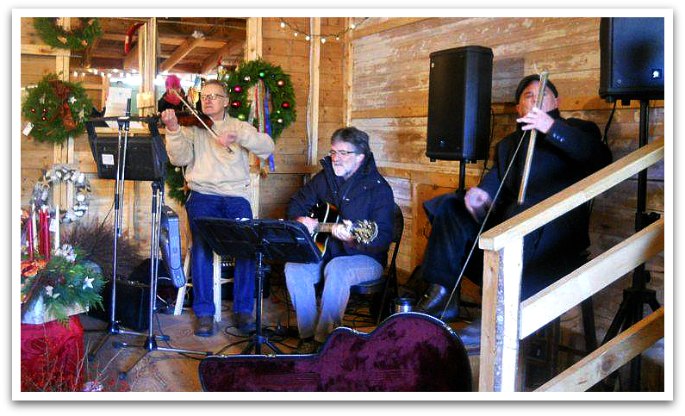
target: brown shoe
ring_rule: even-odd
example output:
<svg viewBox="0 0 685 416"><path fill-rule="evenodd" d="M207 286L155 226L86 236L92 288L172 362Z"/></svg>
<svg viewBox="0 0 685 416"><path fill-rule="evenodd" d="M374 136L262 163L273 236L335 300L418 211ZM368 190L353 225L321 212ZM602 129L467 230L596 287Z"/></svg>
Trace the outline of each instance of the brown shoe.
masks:
<svg viewBox="0 0 685 416"><path fill-rule="evenodd" d="M247 313L238 312L234 314L234 325L237 331L242 335L246 336L256 331L256 325L255 320L252 315Z"/></svg>
<svg viewBox="0 0 685 416"><path fill-rule="evenodd" d="M322 345L323 344L312 338L306 339L301 339L298 344L297 348L291 353L295 354L316 354L319 350Z"/></svg>
<svg viewBox="0 0 685 416"><path fill-rule="evenodd" d="M195 336L204 337L209 337L214 335L214 320L213 316L198 316L196 323Z"/></svg>

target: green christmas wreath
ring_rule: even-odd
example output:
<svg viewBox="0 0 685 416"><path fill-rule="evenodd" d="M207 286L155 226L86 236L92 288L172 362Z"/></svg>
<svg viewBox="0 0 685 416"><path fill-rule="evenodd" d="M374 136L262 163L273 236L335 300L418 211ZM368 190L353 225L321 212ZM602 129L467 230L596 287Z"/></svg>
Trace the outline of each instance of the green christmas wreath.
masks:
<svg viewBox="0 0 685 416"><path fill-rule="evenodd" d="M229 97L229 114L241 120L247 120L249 116L253 102L247 95L249 89L261 80L264 84L271 97L271 109L269 117L272 128L271 136L275 141L286 127L294 122L296 118L294 90L289 75L284 73L280 66L275 66L263 60L260 59L244 62L238 66L234 72L227 73L222 80L228 87Z"/></svg>
<svg viewBox="0 0 685 416"><path fill-rule="evenodd" d="M102 31L98 18L79 18L82 26L78 29L68 31L57 25L57 18L34 18L34 26L39 36L47 45L58 48L67 48L73 50L82 50L93 44L93 40L102 35Z"/></svg>
<svg viewBox="0 0 685 416"><path fill-rule="evenodd" d="M24 132L39 141L44 142L62 143L70 136L74 137L82 133L85 128L85 120L92 110L92 102L88 97L84 88L78 83L73 83L59 80L56 74L48 74L33 88L29 89L26 99L22 106L22 116L32 124L27 126Z"/></svg>
<svg viewBox="0 0 685 416"><path fill-rule="evenodd" d="M241 63L234 72L220 73L219 79L226 87L229 95L229 104L228 111L230 116L245 121L249 120L254 102L248 95L248 90L262 80L268 95L269 99L269 115L270 135L275 142L282 132L296 120L295 101L294 89L289 75L283 72L282 68L271 64L261 59ZM168 164L166 184L170 187L169 197L184 205L187 194L184 184L183 175L181 169ZM254 119L253 123L257 125L259 120Z"/></svg>

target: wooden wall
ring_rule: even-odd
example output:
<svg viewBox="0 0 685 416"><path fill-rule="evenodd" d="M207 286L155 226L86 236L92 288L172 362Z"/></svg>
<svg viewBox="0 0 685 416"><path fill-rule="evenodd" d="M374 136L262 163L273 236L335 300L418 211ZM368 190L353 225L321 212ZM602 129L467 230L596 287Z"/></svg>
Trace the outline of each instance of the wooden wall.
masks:
<svg viewBox="0 0 685 416"><path fill-rule="evenodd" d="M303 184L306 176L319 170L318 162L313 166L308 166L308 140L316 140L319 160L328 150L328 141L333 131L342 126L343 121L342 93L342 42L331 41L320 45L320 58L318 64L313 64L319 71L318 137L307 139L307 114L310 91L310 50L312 43L305 40L304 36L294 36L292 28L280 28L280 18L263 18L263 58L267 61L282 67L285 73L289 74L295 90L297 118L296 122L283 132L277 141L275 154L276 170L261 182L260 216L270 218L284 218L288 200ZM343 18L321 18L320 34L337 33L343 26ZM288 24L311 33L309 18L287 18Z"/></svg>
<svg viewBox="0 0 685 416"><path fill-rule="evenodd" d="M406 272L420 263L430 229L420 204L428 198L455 189L458 185L458 162L442 161L431 163L425 155L429 58L431 52L468 45L478 45L492 48L494 55L492 106L494 112L493 145L514 128L515 120L514 93L517 83L524 76L547 68L562 97L561 110L564 117L579 117L594 121L603 131L612 107L598 96L600 69L599 18L400 18L372 18L357 29L352 44L353 53L352 124L369 133L378 164L394 188L396 200L402 205L407 227L400 252L400 267ZM592 253L602 252L633 233L637 186L635 177L596 199L592 217ZM618 105L608 136L608 142L615 160L638 148L639 104L634 101L628 106ZM630 280L621 283L603 292L596 303L599 322L605 325L612 319L622 295L621 290ZM648 210L663 213L663 162L649 170ZM649 133L650 141L664 135L663 100L651 103ZM659 301L663 303L663 255L648 264L653 277L649 287L656 289ZM482 172L482 164L468 164L466 186L476 185Z"/></svg>
<svg viewBox="0 0 685 416"><path fill-rule="evenodd" d="M310 90L310 43L303 36L295 37L291 29L282 29L278 18L264 18L262 22L262 58L275 65L280 65L291 78L295 92L297 120L277 139L275 157L276 171L261 180L260 189L260 218L283 218L289 197L300 188L307 175L318 170L318 164L313 167L308 166L307 107ZM24 207L31 199L31 191L37 179L55 163L74 163L86 174L91 183L93 191L87 221L102 221L109 213L108 221L112 220L113 181L97 179L96 167L88 145L87 134L72 139L70 158L55 156L67 152L60 146L40 143L29 137L22 136L22 194L21 203ZM321 46L320 60L317 65L320 77L318 119L318 136L310 140L318 140L319 158L328 150L328 140L332 132L342 125L343 114L342 65L343 42L332 41ZM124 235L137 243L143 253L148 250L150 209L149 204L151 194L149 183L136 183L127 181L124 193L125 199L123 203ZM22 87L37 83L45 74L56 71L56 55L66 53L42 45L32 25L32 18L24 18L22 24ZM67 71L67 75L74 81L82 82L92 100L95 107L101 109L103 105L103 90L107 83L98 76L75 77ZM344 18L321 18L320 33L338 33L343 26ZM185 248L188 232L185 219L185 210L168 197L165 201L181 216L183 241ZM288 18L288 22L309 31L310 18Z"/></svg>
<svg viewBox="0 0 685 416"><path fill-rule="evenodd" d="M275 146L276 171L262 180L260 187L260 218L283 218L289 198L318 167L308 165L309 139L316 143L318 160L328 150L330 134L346 122L368 132L378 165L392 187L405 216L405 230L398 261L402 280L421 262L430 227L421 208L422 201L457 188L459 167L458 162L442 161L431 163L425 155L429 57L430 52L468 45L492 47L494 54L492 109L494 113L492 146L513 128L515 116L513 90L524 75L547 69L562 96L561 111L565 117L581 117L595 122L604 130L612 107L598 96L600 67L599 18L370 18L350 34L350 43L330 41L320 47L320 60L310 63L312 44L281 27L277 18L262 18L262 55L265 60L280 66L290 75L295 89L297 121L282 133ZM33 184L52 163L72 161L87 173L93 187L89 218L103 220L112 207L113 181L98 181L87 141L84 135L73 140L73 148L43 144L21 136L22 205L28 202ZM596 199L592 219L593 254L604 251L633 232L637 182L634 178ZM64 67L58 52L39 44L28 18L22 23L22 87L37 82L44 74ZM141 250L147 250L150 190L146 183L128 183L124 205L125 233L140 243ZM624 106L619 103L608 136L615 160L637 148L639 113L637 102ZM596 312L602 328L613 318L624 286L630 283L630 278L598 295ZM663 213L664 189L663 163L649 170L648 210ZM664 136L663 101L651 102L649 133L651 140ZM311 88L318 88L319 98L316 137L307 137L308 100ZM663 302L663 255L648 264L659 301ZM338 33L347 26L345 18L320 18L319 33ZM466 187L477 184L483 170L483 162L467 166ZM85 81L96 107L102 108L97 77ZM310 32L310 23L319 19L287 18L289 23ZM319 71L319 86L311 84L310 67ZM186 221L184 210L171 201L167 201ZM573 311L568 319L575 319L579 313Z"/></svg>
<svg viewBox="0 0 685 416"><path fill-rule="evenodd" d="M439 161L432 164L425 155L429 53L466 45L479 45L492 48L494 53L492 108L494 112L493 144L511 130L515 117L513 94L518 80L526 74L548 69L562 96L562 114L594 120L603 130L612 106L598 97L599 73L599 18L371 18L353 31L348 51L343 40L320 45L320 60L310 63L310 42L279 25L280 18L263 18L262 23L262 54L264 59L283 68L290 75L295 89L297 121L278 138L275 155L277 171L262 180L260 188L260 218L283 218L288 199L319 166L308 166L309 139L317 142L317 160L328 150L330 134L345 123L345 113L351 114L350 124L369 132L378 164L391 185L405 216L405 232L400 251L399 265L404 279L420 261L430 229L420 204L430 197L455 189L458 182L459 162ZM596 200L592 224L593 252L603 251L632 232L636 195L636 180L630 180ZM56 53L38 42L29 19L22 26L22 86L33 84L46 73L55 71ZM31 188L43 169L62 159L63 151L22 136L22 204L28 203ZM95 179L95 168L85 135L74 139L72 159L87 173L93 185L90 216L102 220L111 208L112 183ZM607 139L616 159L637 148L639 117L637 102L627 106L619 104ZM124 219L132 227L127 231L144 246L147 240L149 185L127 184ZM318 136L307 138L307 106L310 93L310 66L319 70ZM663 212L663 165L650 169L648 209ZM663 136L663 102L657 101L650 111L650 139ZM320 18L320 33L338 33L346 27L345 18ZM467 165L466 186L476 185L482 173L483 163ZM649 264L662 300L663 258ZM291 25L310 31L310 18L287 18ZM98 108L97 77L85 81ZM182 216L183 209L167 200ZM350 82L345 71L351 71Z"/></svg>

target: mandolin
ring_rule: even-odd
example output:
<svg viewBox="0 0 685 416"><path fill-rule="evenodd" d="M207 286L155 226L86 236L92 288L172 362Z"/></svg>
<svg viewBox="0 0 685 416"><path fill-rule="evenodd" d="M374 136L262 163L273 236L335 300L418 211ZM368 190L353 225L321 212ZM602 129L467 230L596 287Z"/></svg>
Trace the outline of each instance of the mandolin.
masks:
<svg viewBox="0 0 685 416"><path fill-rule="evenodd" d="M309 216L318 220L319 222L312 236L322 255L326 253L328 242L333 226L343 222L339 210L334 205L324 202L318 202L310 212ZM376 222L365 220L356 220L351 225L349 231L358 243L363 244L369 244L378 236L378 228Z"/></svg>

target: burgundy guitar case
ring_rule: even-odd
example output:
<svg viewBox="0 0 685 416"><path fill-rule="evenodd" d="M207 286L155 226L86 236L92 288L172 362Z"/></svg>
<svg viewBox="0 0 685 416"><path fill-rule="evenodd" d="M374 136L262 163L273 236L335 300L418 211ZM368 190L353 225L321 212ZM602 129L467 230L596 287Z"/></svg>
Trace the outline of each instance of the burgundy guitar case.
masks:
<svg viewBox="0 0 685 416"><path fill-rule="evenodd" d="M290 392L305 391L384 392L407 391L472 391L472 374L466 350L457 334L442 322L428 315L417 313L393 314L368 335L342 326L331 333L318 354L304 355L249 355L211 356L202 360L199 367L200 380L204 391L220 392Z"/></svg>

